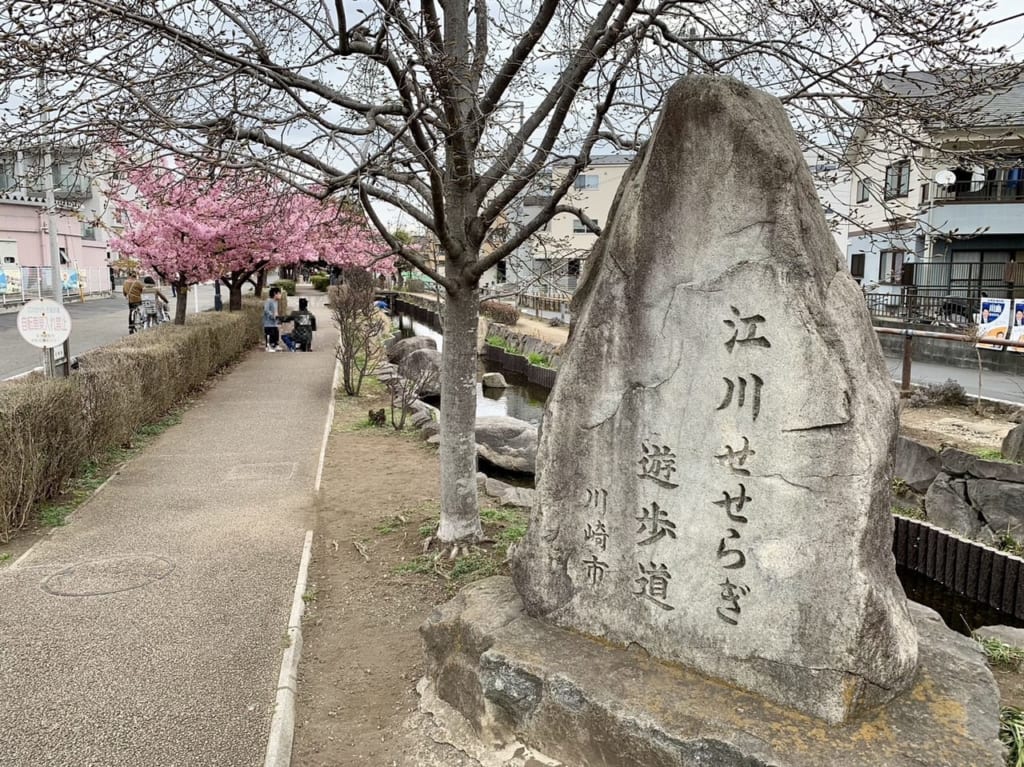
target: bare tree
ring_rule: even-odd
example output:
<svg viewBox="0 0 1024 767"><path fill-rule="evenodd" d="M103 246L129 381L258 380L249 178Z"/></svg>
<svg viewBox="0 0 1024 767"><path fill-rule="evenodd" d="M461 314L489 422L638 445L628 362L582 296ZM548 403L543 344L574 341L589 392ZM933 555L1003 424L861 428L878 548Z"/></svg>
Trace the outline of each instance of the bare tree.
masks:
<svg viewBox="0 0 1024 767"><path fill-rule="evenodd" d="M875 89L877 72L888 69L962 70L998 61L1006 52L980 46L986 0L515 0L498 4L477 0L370 0L362 5L339 0L177 0L171 3L148 0L6 0L0 25L0 74L22 111L6 124L5 135L30 141L25 127L39 121L30 97L36 73L43 68L58 86L50 96L51 127L76 136L105 135L204 160L211 145L223 147L232 164L252 164L324 194L353 188L393 250L441 285L446 297L442 397L442 512L438 539L451 545L481 537L475 485L475 337L480 276L513 253L559 212L569 212L596 233L598 226L565 198L594 151L634 150L642 143L671 83L686 72L731 75L777 94L788 106L798 133L847 139L867 123L880 130L899 132L907 111L928 112L933 104L899 102ZM444 267L433 266L391 234L382 221L395 211L433 233L444 252ZM517 199L542 193L544 202L529 219L516 216ZM507 237L485 255L481 246L496 225L508 226ZM950 98L969 85L951 78ZM538 179L558 179L542 190Z"/></svg>
<svg viewBox="0 0 1024 767"><path fill-rule="evenodd" d="M386 360L383 341L390 322L375 304L375 280L368 271L357 267L344 270L345 284L330 289L330 306L334 321L340 332L337 354L341 367L343 388L348 396L358 396L365 376Z"/></svg>

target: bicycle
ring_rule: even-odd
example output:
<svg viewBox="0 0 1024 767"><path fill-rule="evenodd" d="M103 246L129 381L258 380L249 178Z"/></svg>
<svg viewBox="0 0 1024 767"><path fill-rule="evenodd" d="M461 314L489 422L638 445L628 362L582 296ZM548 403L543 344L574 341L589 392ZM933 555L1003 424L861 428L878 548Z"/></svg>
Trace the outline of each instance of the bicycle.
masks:
<svg viewBox="0 0 1024 767"><path fill-rule="evenodd" d="M161 324L168 322L170 318L165 305L161 302L154 301L148 301L144 298L142 303L131 310L130 319L130 328L132 333L153 328Z"/></svg>

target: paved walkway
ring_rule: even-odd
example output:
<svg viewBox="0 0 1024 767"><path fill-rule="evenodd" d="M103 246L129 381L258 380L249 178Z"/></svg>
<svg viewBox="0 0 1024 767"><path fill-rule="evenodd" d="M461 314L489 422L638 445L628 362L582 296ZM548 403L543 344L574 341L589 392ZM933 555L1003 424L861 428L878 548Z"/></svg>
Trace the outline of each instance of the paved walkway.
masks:
<svg viewBox="0 0 1024 767"><path fill-rule="evenodd" d="M0 764L16 767L257 767L263 763L291 603L306 529L312 527L315 479L331 393L336 332L319 295L310 305L320 322L312 353L266 353L257 348L186 411L182 423L169 429L54 532L13 565L0 569Z"/></svg>

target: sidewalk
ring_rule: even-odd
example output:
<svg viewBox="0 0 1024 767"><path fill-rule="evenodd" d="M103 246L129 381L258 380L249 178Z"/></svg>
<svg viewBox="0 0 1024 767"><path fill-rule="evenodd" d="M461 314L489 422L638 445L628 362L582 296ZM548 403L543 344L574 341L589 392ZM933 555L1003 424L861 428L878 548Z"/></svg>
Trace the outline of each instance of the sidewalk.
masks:
<svg viewBox="0 0 1024 767"><path fill-rule="evenodd" d="M313 525L314 486L331 395L336 335L321 294L308 294L319 325L313 352L268 354L256 348L185 412L182 423L173 426L56 530L10 567L0 568L0 719L4 724L0 762L17 767L251 767L263 764L289 614L305 533Z"/></svg>

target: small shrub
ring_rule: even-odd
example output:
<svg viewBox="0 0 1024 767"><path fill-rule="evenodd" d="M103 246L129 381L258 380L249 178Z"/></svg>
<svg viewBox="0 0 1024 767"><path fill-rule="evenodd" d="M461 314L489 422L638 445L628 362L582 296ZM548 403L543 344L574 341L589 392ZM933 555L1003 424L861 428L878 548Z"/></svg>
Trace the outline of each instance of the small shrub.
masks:
<svg viewBox="0 0 1024 767"><path fill-rule="evenodd" d="M326 292L330 284L330 278L326 275L317 274L312 276L310 280L312 285L317 291Z"/></svg>
<svg viewBox="0 0 1024 767"><path fill-rule="evenodd" d="M279 287L289 296L294 296L296 293L296 284L294 280L288 279L280 279L272 284L271 287Z"/></svg>
<svg viewBox="0 0 1024 767"><path fill-rule="evenodd" d="M345 284L331 288L329 302L335 324L341 332L336 353L341 366L343 388L348 396L358 396L367 373L375 369L385 358L384 343L390 329L390 321L373 305L375 290L373 276L365 270L354 267L345 271Z"/></svg>
<svg viewBox="0 0 1024 767"><path fill-rule="evenodd" d="M952 379L948 379L942 384L932 384L916 389L910 397L907 403L912 407L923 407L937 405L945 405L949 406L962 405L967 402L967 395L962 385Z"/></svg>
<svg viewBox="0 0 1024 767"><path fill-rule="evenodd" d="M509 325L514 325L518 322L520 315L518 308L510 304L494 300L482 301L479 310L482 315L490 318L499 323Z"/></svg>
<svg viewBox="0 0 1024 767"><path fill-rule="evenodd" d="M547 356L537 352L529 352L527 356L529 363L535 366L549 368L550 366L550 361Z"/></svg>

